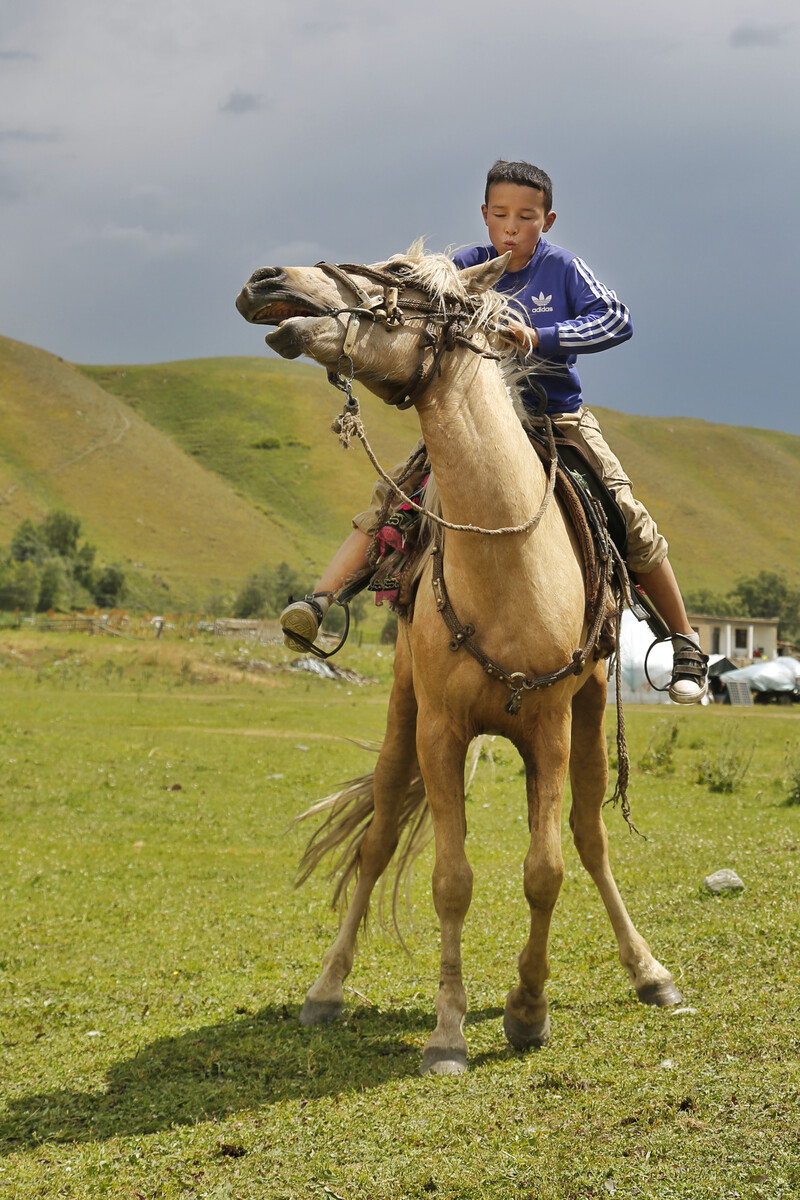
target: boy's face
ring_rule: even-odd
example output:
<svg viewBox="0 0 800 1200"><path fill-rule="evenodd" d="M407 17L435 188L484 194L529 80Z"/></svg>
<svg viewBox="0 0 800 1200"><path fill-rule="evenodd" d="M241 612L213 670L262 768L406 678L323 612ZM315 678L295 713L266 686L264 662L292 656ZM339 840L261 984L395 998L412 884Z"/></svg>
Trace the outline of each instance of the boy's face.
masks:
<svg viewBox="0 0 800 1200"><path fill-rule="evenodd" d="M556 218L555 211L546 212L543 193L538 188L510 183L495 183L489 188L488 203L482 205L482 214L488 229L490 240L499 255L512 251L507 270L516 271L523 269L531 259L542 233L550 229Z"/></svg>

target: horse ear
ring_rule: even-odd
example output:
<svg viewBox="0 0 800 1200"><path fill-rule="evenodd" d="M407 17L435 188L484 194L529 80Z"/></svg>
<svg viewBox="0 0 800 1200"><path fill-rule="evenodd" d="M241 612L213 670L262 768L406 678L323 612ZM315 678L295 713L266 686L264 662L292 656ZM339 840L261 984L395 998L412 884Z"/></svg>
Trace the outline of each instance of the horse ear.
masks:
<svg viewBox="0 0 800 1200"><path fill-rule="evenodd" d="M501 256L473 266L462 269L460 275L468 291L473 292L480 292L492 288L502 275L510 259L512 252L510 250Z"/></svg>

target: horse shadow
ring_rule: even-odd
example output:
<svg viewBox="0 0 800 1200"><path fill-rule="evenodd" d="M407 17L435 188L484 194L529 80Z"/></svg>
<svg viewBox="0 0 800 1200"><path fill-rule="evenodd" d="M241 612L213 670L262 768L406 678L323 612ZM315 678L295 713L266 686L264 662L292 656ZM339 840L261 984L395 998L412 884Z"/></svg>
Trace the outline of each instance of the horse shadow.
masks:
<svg viewBox="0 0 800 1200"><path fill-rule="evenodd" d="M340 1023L304 1029L285 1005L274 1005L232 1020L156 1040L108 1069L105 1089L85 1092L67 1088L17 1097L0 1115L0 1155L48 1142L94 1142L118 1136L146 1135L211 1119L222 1120L244 1111L283 1101L306 1102L323 1096L379 1087L393 1080L418 1074L422 1039L432 1027L431 1012L411 1007L384 1012L371 1008L356 1008ZM503 1015L501 1008L487 1008L469 1014L469 1024Z"/></svg>

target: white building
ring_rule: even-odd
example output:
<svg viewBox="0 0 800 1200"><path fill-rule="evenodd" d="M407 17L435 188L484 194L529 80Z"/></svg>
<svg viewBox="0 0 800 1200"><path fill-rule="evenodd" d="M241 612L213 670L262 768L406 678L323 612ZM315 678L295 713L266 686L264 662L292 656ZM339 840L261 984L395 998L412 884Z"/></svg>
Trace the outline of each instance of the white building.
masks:
<svg viewBox="0 0 800 1200"><path fill-rule="evenodd" d="M723 655L740 667L748 664L759 658L773 659L778 655L777 635L779 618L757 618L737 616L721 616L689 613L689 621L700 637L701 649L710 656Z"/></svg>

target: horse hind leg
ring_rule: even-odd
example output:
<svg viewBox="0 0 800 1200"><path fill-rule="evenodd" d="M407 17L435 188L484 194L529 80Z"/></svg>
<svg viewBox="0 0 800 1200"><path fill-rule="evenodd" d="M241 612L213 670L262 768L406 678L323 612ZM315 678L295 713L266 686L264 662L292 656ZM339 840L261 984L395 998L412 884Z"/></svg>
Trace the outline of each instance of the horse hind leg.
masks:
<svg viewBox="0 0 800 1200"><path fill-rule="evenodd" d="M573 725L570 770L573 798L570 821L574 841L583 865L591 876L600 893L617 939L620 959L641 1002L661 1006L680 1004L683 998L668 970L655 959L647 943L634 927L614 880L609 863L606 827L602 815L608 772L604 726L606 698L605 666L601 665L573 699Z"/></svg>
<svg viewBox="0 0 800 1200"><path fill-rule="evenodd" d="M365 832L359 852L356 884L336 938L324 957L320 976L308 990L299 1018L301 1024L308 1025L335 1020L341 1015L344 999L343 983L352 968L356 951L358 930L367 913L373 889L390 862L398 843L400 815L413 776L418 769L415 749L416 705L410 673L404 670L402 662L396 663L394 684L389 704L386 733L373 776L373 816Z"/></svg>

